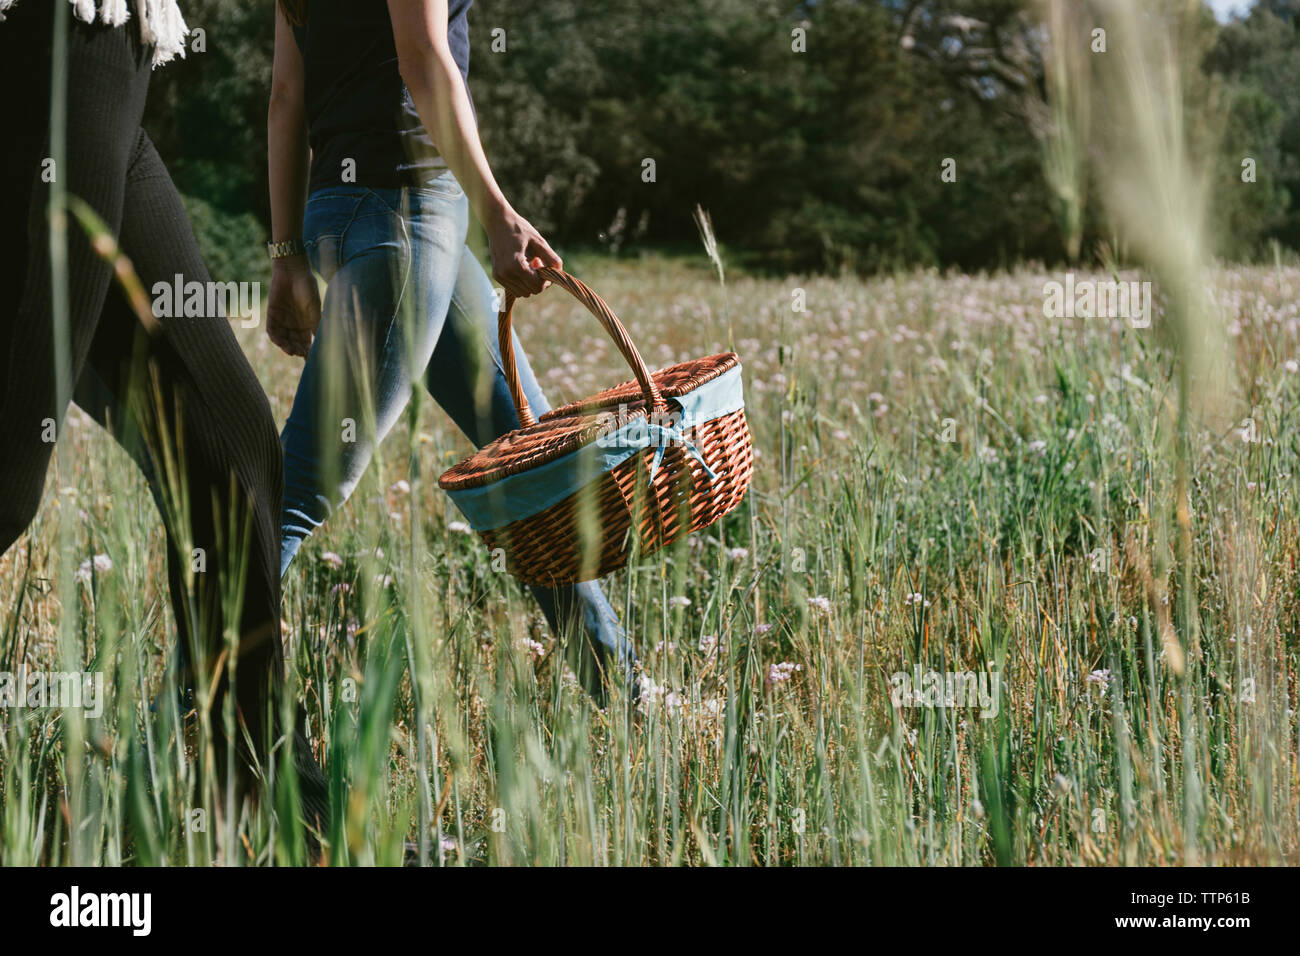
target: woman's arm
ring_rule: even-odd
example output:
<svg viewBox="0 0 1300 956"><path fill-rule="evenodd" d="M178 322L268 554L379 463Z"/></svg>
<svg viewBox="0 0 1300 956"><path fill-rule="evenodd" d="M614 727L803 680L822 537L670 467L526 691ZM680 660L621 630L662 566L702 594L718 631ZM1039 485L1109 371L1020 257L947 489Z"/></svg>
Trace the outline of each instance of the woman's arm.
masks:
<svg viewBox="0 0 1300 956"><path fill-rule="evenodd" d="M301 238L300 234L307 189L308 161L307 129L304 92L305 84L302 59L289 24L277 3L271 91L268 112L268 143L272 233L272 241L278 241Z"/></svg>
<svg viewBox="0 0 1300 956"><path fill-rule="evenodd" d="M487 231L495 279L508 291L520 297L539 292L548 285L534 270L532 261L539 258L543 266L562 267L559 258L532 225L516 213L500 191L482 148L468 95L447 41L447 0L388 0L400 72L423 124L454 175L465 190L474 213Z"/></svg>
<svg viewBox="0 0 1300 956"><path fill-rule="evenodd" d="M277 3L271 96L268 109L268 168L273 242L300 238L308 183L308 152L303 63L290 26ZM319 292L305 254L274 259L271 288L267 308L267 333L275 344L291 355L306 356L320 319Z"/></svg>

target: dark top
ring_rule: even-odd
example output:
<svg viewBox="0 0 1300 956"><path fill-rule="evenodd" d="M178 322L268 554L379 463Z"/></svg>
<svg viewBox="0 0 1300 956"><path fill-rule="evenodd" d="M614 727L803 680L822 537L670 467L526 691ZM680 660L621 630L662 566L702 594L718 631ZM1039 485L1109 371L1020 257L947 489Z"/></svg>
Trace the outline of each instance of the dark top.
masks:
<svg viewBox="0 0 1300 956"><path fill-rule="evenodd" d="M418 114L410 94L400 76L391 20L384 0L308 0L306 23L293 29L304 63L306 109L312 155L309 190L354 183L375 188L394 188L425 183L446 168ZM469 39L466 16L473 0L449 0L448 33L450 49L468 88ZM344 160L355 160L355 180L344 178Z"/></svg>

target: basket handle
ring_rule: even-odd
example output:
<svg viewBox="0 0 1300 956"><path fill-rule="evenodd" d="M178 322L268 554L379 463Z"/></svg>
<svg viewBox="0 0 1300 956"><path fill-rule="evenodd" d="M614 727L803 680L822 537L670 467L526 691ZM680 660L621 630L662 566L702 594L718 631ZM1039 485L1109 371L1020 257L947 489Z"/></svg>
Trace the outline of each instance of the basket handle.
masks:
<svg viewBox="0 0 1300 956"><path fill-rule="evenodd" d="M598 319L632 370L649 410L663 412L667 407L642 358L623 325L604 300L583 282L559 269L540 267L535 272L568 291ZM537 423L520 384L513 347L512 314L516 297L505 291L504 305L498 316L498 331L502 365L521 428Z"/></svg>

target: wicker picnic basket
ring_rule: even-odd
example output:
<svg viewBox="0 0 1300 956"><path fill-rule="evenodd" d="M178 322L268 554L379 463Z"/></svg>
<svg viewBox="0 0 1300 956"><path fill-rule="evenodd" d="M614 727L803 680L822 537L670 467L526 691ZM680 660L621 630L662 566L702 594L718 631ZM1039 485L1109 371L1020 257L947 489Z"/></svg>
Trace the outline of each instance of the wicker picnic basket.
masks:
<svg viewBox="0 0 1300 956"><path fill-rule="evenodd" d="M502 364L521 425L445 472L439 481L490 550L502 549L507 571L526 583L553 587L597 578L626 565L635 545L646 554L713 523L739 504L753 474L753 448L743 406L739 358L733 353L723 353L649 372L621 322L601 297L577 279L559 270L543 268L541 274L572 294L597 317L634 373L635 379L535 418L521 389L516 367L512 326L513 297L508 294L497 320Z"/></svg>

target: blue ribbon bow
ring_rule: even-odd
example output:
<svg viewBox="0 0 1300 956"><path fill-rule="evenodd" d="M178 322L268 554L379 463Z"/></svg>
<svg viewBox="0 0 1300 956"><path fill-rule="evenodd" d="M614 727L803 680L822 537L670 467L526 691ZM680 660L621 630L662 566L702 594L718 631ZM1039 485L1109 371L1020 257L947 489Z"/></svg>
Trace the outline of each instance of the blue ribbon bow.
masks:
<svg viewBox="0 0 1300 956"><path fill-rule="evenodd" d="M677 442L702 466L711 481L716 480L717 474L708 464L696 445L688 439L680 423L667 426L652 422L647 424L646 445L649 445L651 438L657 439L655 452L649 473L652 481L661 463L667 446L670 442Z"/></svg>

